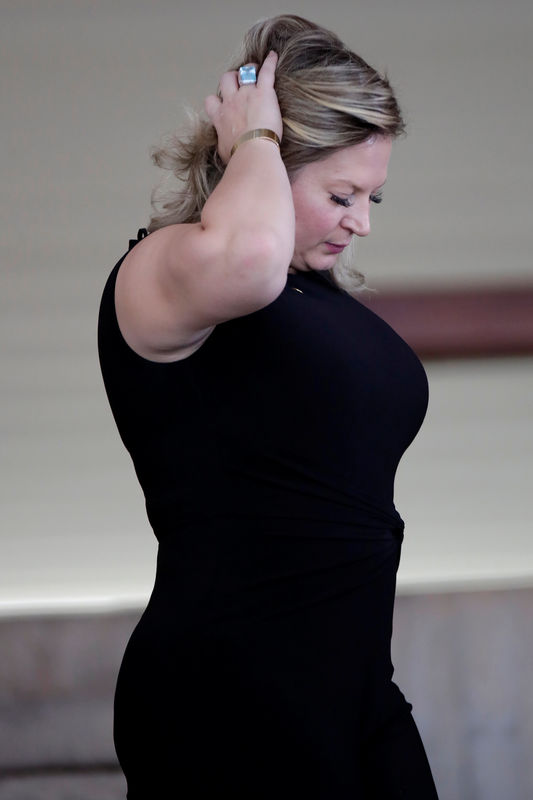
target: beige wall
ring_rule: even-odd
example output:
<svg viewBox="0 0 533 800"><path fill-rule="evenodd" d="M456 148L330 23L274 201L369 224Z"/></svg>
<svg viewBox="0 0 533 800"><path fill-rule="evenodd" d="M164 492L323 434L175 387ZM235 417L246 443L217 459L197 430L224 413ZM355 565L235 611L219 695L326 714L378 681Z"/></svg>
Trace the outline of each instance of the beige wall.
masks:
<svg viewBox="0 0 533 800"><path fill-rule="evenodd" d="M0 2L0 69L2 76L2 185L1 290L3 410L0 435L3 445L0 524L0 609L9 612L35 609L138 605L149 591L153 575L155 547L131 467L115 432L100 381L95 344L97 305L105 276L127 247L127 241L148 219L150 190L158 175L149 160L149 147L183 120L183 103L199 106L205 94L214 90L226 59L252 21L284 10L281 4L260 0L224 4L126 0L35 0ZM360 264L375 286L437 285L531 280L531 48L533 8L529 0L446 0L374 0L364 3L293 0L290 8L332 28L374 65L388 70L409 122L409 137L396 145L384 202L375 212L374 235L360 245ZM401 591L462 586L524 585L533 582L533 558L527 502L527 477L533 448L530 403L532 384L531 359L430 365L432 399L428 421L397 475L397 504L408 525L399 583Z"/></svg>

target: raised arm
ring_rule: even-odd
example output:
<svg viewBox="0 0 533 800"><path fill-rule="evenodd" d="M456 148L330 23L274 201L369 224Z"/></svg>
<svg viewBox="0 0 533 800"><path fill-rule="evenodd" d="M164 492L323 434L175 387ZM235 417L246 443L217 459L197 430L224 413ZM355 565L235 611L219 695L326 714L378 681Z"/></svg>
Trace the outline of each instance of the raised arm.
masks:
<svg viewBox="0 0 533 800"><path fill-rule="evenodd" d="M131 347L143 356L162 361L186 357L201 345L216 324L254 311L273 301L283 289L294 250L294 211L289 180L278 148L271 140L253 139L243 142L230 158L231 147L243 132L259 128L269 128L282 137L282 122L274 86L276 53L270 52L259 71L257 84L239 87L236 71L225 73L220 82L222 100L212 94L205 101L206 111L217 131L219 155L227 165L224 175L204 206L200 223L171 225L151 233L126 256L118 274L115 299L120 328Z"/></svg>

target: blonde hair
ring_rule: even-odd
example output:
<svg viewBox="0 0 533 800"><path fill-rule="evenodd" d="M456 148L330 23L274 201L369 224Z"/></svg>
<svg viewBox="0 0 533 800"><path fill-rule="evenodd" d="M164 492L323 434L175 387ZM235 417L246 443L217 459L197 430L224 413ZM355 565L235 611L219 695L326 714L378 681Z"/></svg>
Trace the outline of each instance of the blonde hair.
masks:
<svg viewBox="0 0 533 800"><path fill-rule="evenodd" d="M374 135L398 136L404 131L404 125L399 107L388 80L345 46L335 34L307 20L295 15L281 15L256 23L246 34L240 51L228 68L234 71L247 62L262 63L271 49L278 53L275 86L283 121L281 155L290 178L307 164L321 159L345 147L361 143ZM159 187L152 192L152 207L154 211L148 226L149 233L168 224L198 222L205 202L222 177L225 167L217 152L217 134L212 124L196 114L190 114L190 126L184 136L170 135L164 145L151 150L153 162L176 177L181 185L173 188ZM353 250L351 256L338 261L331 272L336 282L348 292L356 291L364 282L363 276L353 268Z"/></svg>

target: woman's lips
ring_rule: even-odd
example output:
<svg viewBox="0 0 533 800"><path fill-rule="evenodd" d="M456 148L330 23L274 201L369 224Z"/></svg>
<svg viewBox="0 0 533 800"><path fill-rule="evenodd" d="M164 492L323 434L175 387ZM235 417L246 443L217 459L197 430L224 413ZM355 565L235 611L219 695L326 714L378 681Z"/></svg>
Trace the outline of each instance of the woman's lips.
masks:
<svg viewBox="0 0 533 800"><path fill-rule="evenodd" d="M343 251L341 250L344 250L348 243L344 244L336 244L329 242L324 242L325 246L329 249L331 253L339 253Z"/></svg>

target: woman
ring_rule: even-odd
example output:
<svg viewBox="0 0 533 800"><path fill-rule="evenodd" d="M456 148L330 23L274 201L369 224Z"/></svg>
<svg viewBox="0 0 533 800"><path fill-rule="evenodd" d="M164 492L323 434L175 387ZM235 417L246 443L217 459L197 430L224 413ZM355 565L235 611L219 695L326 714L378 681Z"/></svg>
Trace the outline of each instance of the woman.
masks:
<svg viewBox="0 0 533 800"><path fill-rule="evenodd" d="M186 181L152 218L148 236L140 235L113 270L104 292L99 320L99 345L104 381L120 433L133 459L159 546L155 586L147 608L127 647L118 680L115 702L115 745L127 779L129 800L171 797L295 798L331 800L404 797L431 800L437 795L409 703L392 680L390 646L395 581L404 526L393 504L393 480L398 461L420 426L427 404L427 381L417 357L391 329L350 295L361 278L341 264L340 255L354 237L369 234L369 205L380 200L393 140L403 130L400 113L389 83L327 31L296 16L282 16L256 24L246 36L242 54L204 105L210 121L200 122L191 136L155 153L155 161Z"/></svg>

